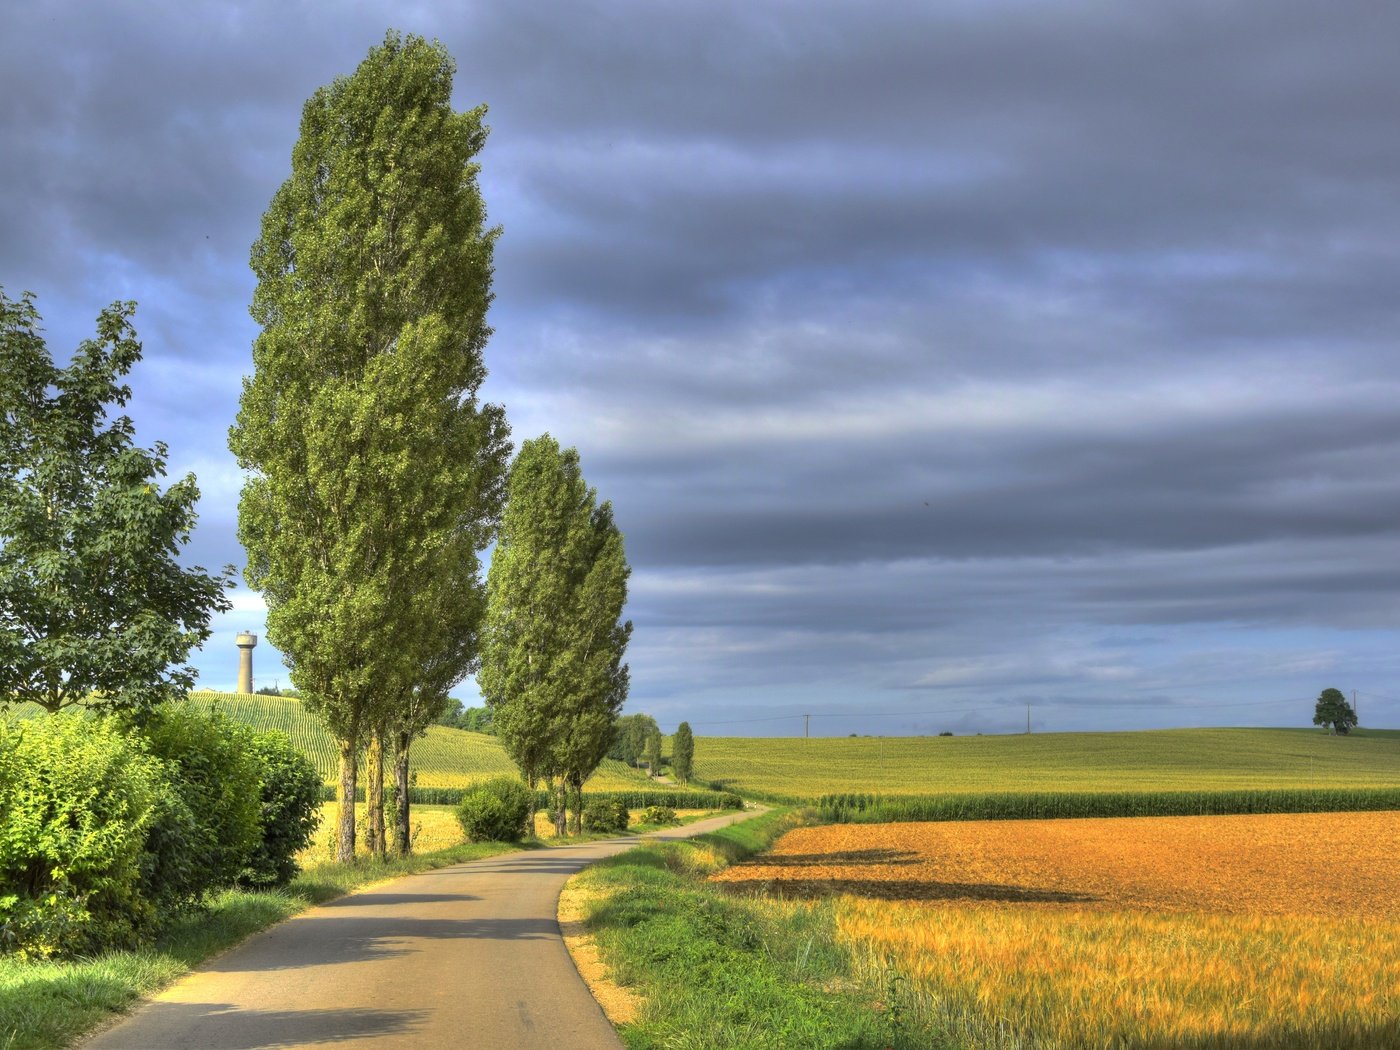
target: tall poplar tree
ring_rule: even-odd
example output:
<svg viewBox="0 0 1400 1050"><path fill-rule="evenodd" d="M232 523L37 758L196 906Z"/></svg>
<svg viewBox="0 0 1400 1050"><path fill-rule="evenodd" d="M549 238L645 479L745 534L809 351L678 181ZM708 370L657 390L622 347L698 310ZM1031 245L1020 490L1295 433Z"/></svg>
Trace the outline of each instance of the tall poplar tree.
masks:
<svg viewBox="0 0 1400 1050"><path fill-rule="evenodd" d="M454 62L439 44L390 32L353 73L316 92L304 107L290 176L273 197L251 256L258 283L250 311L261 326L230 446L249 475L240 504L239 533L248 553L247 579L268 601L268 639L282 651L304 701L336 738L340 764L337 859L353 859L358 750L423 673L425 654L416 633L441 611L422 599L424 583L489 542L499 512L508 443L503 411L478 402L496 230L486 230L475 159L485 140L484 108L456 113L450 101Z"/></svg>
<svg viewBox="0 0 1400 1050"><path fill-rule="evenodd" d="M606 754L628 686L628 667L622 662L632 623L621 621L630 571L609 503L597 504L596 491L585 485L576 449L563 450L548 434L523 443L509 476L508 500L487 580L487 608L478 683L491 711L496 732L532 787L542 779L558 777L561 807L569 787L577 790Z"/></svg>
<svg viewBox="0 0 1400 1050"><path fill-rule="evenodd" d="M693 732L688 722L683 721L679 725L673 738L671 766L676 778L683 784L688 783L691 777L693 769L694 741Z"/></svg>

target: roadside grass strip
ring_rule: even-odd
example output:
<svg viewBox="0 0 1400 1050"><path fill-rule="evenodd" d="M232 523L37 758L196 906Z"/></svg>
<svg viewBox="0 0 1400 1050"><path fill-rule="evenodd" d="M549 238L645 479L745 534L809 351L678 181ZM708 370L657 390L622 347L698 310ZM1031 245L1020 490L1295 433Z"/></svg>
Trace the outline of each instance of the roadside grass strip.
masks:
<svg viewBox="0 0 1400 1050"><path fill-rule="evenodd" d="M619 1025L620 1038L633 1050L734 1050L789 1050L927 1048L940 1045L908 1027L905 1013L888 997L889 986L861 984L854 976L851 953L839 942L832 908L737 895L708 882L709 876L737 860L761 851L798 821L790 812L777 811L691 840L648 843L587 868L569 883L612 981L634 992L641 1001L634 1020Z"/></svg>
<svg viewBox="0 0 1400 1050"><path fill-rule="evenodd" d="M309 908L365 886L406 875L517 850L518 844L462 844L420 855L384 861L359 860L351 866L322 865L305 870L285 889L255 892L228 890L211 897L206 910L191 913L175 921L149 950L105 953L90 959L62 962L26 962L0 954L0 1050L57 1050L133 1005L140 998L159 991L211 956L236 945L246 937Z"/></svg>

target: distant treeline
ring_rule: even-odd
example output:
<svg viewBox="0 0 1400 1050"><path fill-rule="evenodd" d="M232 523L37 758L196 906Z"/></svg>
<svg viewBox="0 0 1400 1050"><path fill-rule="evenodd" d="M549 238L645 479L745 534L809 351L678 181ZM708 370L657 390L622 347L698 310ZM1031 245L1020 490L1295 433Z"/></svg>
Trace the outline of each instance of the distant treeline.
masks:
<svg viewBox="0 0 1400 1050"><path fill-rule="evenodd" d="M1307 789L1116 792L1024 792L903 796L854 793L824 795L816 805L823 820L840 823L878 823L908 821L942 821L1210 815L1367 811L1400 809L1400 787Z"/></svg>

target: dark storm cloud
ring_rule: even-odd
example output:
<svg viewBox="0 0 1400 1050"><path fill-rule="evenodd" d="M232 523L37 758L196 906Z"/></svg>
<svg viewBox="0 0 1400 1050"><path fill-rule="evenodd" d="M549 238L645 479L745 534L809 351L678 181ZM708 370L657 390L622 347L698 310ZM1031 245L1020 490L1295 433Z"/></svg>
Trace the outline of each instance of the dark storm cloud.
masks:
<svg viewBox="0 0 1400 1050"><path fill-rule="evenodd" d="M1392 676L1400 541L1399 369L1400 81L1391 67L1400 9L1375 2L1337 11L1301 3L847 5L812 3L292 5L270 2L126 5L30 4L7 14L0 65L0 285L36 289L57 350L68 351L110 299L135 297L147 356L132 379L141 437L170 441L172 474L194 469L206 494L191 555L208 566L243 562L233 531L239 476L223 445L253 338L247 256L264 206L286 174L303 99L356 64L389 24L442 39L458 61L457 104L491 106L481 181L499 241L488 397L506 402L519 440L546 429L580 448L587 477L615 504L634 565L633 705L666 717L900 706L891 731L1017 727L1017 711L978 717L956 705L1032 703L1096 725L1095 704L1125 725L1188 714L1215 687L1243 704L1307 694L1324 674ZM232 681L231 631L259 624L257 600L245 594L208 649L206 682ZM948 718L917 714L936 699Z"/></svg>

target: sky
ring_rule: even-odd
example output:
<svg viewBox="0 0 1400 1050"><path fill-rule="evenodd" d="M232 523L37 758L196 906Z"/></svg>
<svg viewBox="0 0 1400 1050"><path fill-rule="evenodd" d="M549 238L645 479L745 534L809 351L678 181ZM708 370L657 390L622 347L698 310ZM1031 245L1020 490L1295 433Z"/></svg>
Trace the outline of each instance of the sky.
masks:
<svg viewBox="0 0 1400 1050"><path fill-rule="evenodd" d="M505 405L516 442L546 431L579 450L585 476L614 507L631 563L631 710L710 735L975 733L1209 725L1308 725L1321 689L1354 690L1363 725L1400 727L1400 75L1394 61L1400 5L1158 0L1129 4L1020 0L875 5L812 0L478 3L28 3L7 5L0 45L0 287L35 292L54 355L65 361L107 303L134 298L145 355L130 379L140 443L168 442L172 477L194 471L203 494L189 560L213 567L245 561L234 530L241 475L225 443L255 338L248 253L267 203L287 175L304 99L357 64L389 27L441 40L457 61L454 105L489 107L480 181L491 223L500 225L484 398ZM202 687L233 687L238 630L264 631L260 596L241 586L195 662ZM258 684L288 681L266 638L255 652Z"/></svg>

